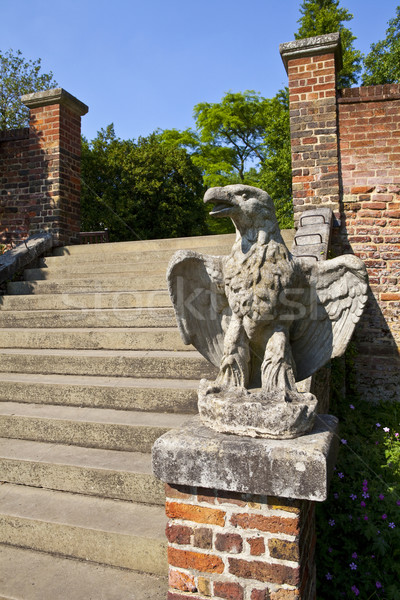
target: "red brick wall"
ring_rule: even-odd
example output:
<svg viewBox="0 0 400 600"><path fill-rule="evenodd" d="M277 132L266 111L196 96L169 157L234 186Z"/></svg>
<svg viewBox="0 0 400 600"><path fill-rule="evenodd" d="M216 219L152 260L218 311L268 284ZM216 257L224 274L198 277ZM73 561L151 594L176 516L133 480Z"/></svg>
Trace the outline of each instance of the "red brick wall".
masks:
<svg viewBox="0 0 400 600"><path fill-rule="evenodd" d="M291 130L293 191L295 219L296 223L304 210L318 206L329 206L338 216L339 208L338 139L337 140L335 54L331 53L318 56L310 56L290 60L288 67Z"/></svg>
<svg viewBox="0 0 400 600"><path fill-rule="evenodd" d="M0 195L1 201L0 214L1 224L0 241L6 242L12 237L21 240L32 234L46 229L53 233L55 243L60 245L77 242L80 226L80 190L81 116L84 105L62 90L56 89L53 102L49 96L53 91L37 94L42 102L39 106L31 106L29 136L24 138L6 141L0 137ZM3 138L9 137L9 132L4 132ZM74 111L74 100L78 107Z"/></svg>
<svg viewBox="0 0 400 600"><path fill-rule="evenodd" d="M311 46L303 40L304 48L298 47L297 55L291 54L291 48L285 48L289 80L294 209L296 224L303 210L320 206L331 207L337 219L333 233L333 250L334 254L355 253L365 261L369 274L371 290L369 303L356 331L357 348L356 367L359 390L364 397L373 400L385 399L400 400L400 360L398 351L400 344L400 261L400 84L341 90L337 94L335 73L338 57L337 53L326 54L324 47L327 37L322 35L312 46L312 55L306 55ZM321 55L316 51L321 41Z"/></svg>
<svg viewBox="0 0 400 600"><path fill-rule="evenodd" d="M368 269L371 294L369 304L356 333L359 354L356 359L359 373L363 376L359 378L362 391L372 398L399 398L400 378L400 363L398 352L400 345L400 84L340 90L338 97L340 163L342 183L342 220L339 238L340 245L345 252L353 252L363 259Z"/></svg>
<svg viewBox="0 0 400 600"><path fill-rule="evenodd" d="M228 600L315 600L314 552L315 544L314 503L303 500L288 500L213 490L204 490L179 486L173 487L166 485L166 510L169 520L166 530L168 540L169 582L168 600L208 600L213 597Z"/></svg>
<svg viewBox="0 0 400 600"><path fill-rule="evenodd" d="M27 162L29 158L29 129L22 129L0 132L0 221L1 225L0 238L0 243L9 246L12 240L19 240L28 236L29 225L31 204L29 192L29 170Z"/></svg>

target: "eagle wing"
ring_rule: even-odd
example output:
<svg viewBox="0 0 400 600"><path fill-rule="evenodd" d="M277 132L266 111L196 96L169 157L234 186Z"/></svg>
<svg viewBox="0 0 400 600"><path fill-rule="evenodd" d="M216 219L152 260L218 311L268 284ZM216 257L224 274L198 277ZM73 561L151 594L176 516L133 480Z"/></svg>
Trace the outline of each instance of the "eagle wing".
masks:
<svg viewBox="0 0 400 600"><path fill-rule="evenodd" d="M175 253L169 265L167 273L167 281L179 328L184 344L191 344L207 359L216 366L220 366L223 353L223 344L225 332L229 324L231 313L224 290L223 257L205 255L192 251L182 251Z"/></svg>
<svg viewBox="0 0 400 600"><path fill-rule="evenodd" d="M343 354L352 335L356 324L360 318L367 300L368 279L364 263L354 255L343 255L330 260L317 262L307 259L296 259L307 281L303 312L305 314L293 322L290 333L292 351L297 370L297 380L301 380L310 376L332 358Z"/></svg>

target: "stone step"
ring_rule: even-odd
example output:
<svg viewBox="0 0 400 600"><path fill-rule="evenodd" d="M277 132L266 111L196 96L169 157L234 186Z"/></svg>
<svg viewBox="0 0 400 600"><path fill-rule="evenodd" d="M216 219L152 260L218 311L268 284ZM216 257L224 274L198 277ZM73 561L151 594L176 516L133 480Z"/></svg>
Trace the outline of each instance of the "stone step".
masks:
<svg viewBox="0 0 400 600"><path fill-rule="evenodd" d="M83 293L73 293L65 292L57 294L19 295L12 295L0 296L0 311L54 310L76 310L74 311L94 309L98 311L103 309L116 310L122 310L136 308L161 308L166 307L171 308L171 302L167 289L153 291L136 291L102 292L98 291Z"/></svg>
<svg viewBox="0 0 400 600"><path fill-rule="evenodd" d="M97 328L117 328L136 327L140 328L147 327L155 328L176 327L176 320L173 308L140 308L138 309L85 309L71 310L22 310L14 311L0 310L0 328L49 328L74 328L78 327Z"/></svg>
<svg viewBox="0 0 400 600"><path fill-rule="evenodd" d="M81 446L87 448L97 448L135 452L150 452L152 445L156 439L171 428L178 427L188 419L187 415L176 414L105 409L69 407L57 405L50 405L7 402L0 402L0 437Z"/></svg>
<svg viewBox="0 0 400 600"><path fill-rule="evenodd" d="M14 439L0 438L0 481L15 484L130 501L141 503L165 505L164 484L154 477L151 466L151 455L143 453L109 450Z"/></svg>
<svg viewBox="0 0 400 600"><path fill-rule="evenodd" d="M155 347L159 350L195 350L192 346L185 345L182 340L177 327L162 328L164 327L138 328L77 328L55 329L21 328L17 329L11 328L0 328L0 348L58 349L95 349L126 350L144 350Z"/></svg>
<svg viewBox="0 0 400 600"><path fill-rule="evenodd" d="M153 262L134 262L116 263L91 262L79 263L73 262L68 266L52 266L45 268L34 268L24 270L23 277L25 281L70 279L73 278L78 279L93 278L95 274L101 276L113 275L115 271L126 276L134 277L142 274L165 275L168 265L168 261L164 258Z"/></svg>
<svg viewBox="0 0 400 600"><path fill-rule="evenodd" d="M166 547L164 532L166 521L163 507L48 490L4 483L0 488L0 543L65 556L164 576L167 572Z"/></svg>
<svg viewBox="0 0 400 600"><path fill-rule="evenodd" d="M140 252L134 251L129 251L121 252L115 251L110 253L104 252L99 245L96 252L90 252L83 254L79 254L45 257L40 260L40 267L63 268L73 264L78 265L91 264L96 265L101 264L105 265L110 264L117 264L121 265L125 263L134 264L139 264L159 261L159 260L168 262L178 249L157 250ZM192 245L188 242L184 249L189 249L200 253L204 253L210 255L222 255L229 254L231 250L234 238L230 238L231 241L225 242L218 245L204 247Z"/></svg>
<svg viewBox="0 0 400 600"><path fill-rule="evenodd" d="M18 548L1 544L0 549L0 600L166 600L168 585L166 577L141 573L119 568L74 559L51 555L23 548Z"/></svg>
<svg viewBox="0 0 400 600"><path fill-rule="evenodd" d="M69 256L94 254L98 255L103 254L109 255L113 253L121 254L127 252L134 252L141 253L149 251L154 251L163 252L169 250L187 249L190 246L204 249L221 245L232 246L233 242L235 238L235 234L220 234L222 235L199 236L188 238L174 238L150 240L138 240L125 242L66 246L54 249L53 254L56 256Z"/></svg>
<svg viewBox="0 0 400 600"><path fill-rule="evenodd" d="M115 273L111 277L110 273L105 276L99 275L89 279L67 279L51 281L23 281L9 282L7 285L7 293L13 295L38 294L52 294L96 292L103 292L112 291L116 292L135 291L150 291L165 290L167 285L165 273L161 275L143 275L129 276L125 273Z"/></svg>
<svg viewBox="0 0 400 600"><path fill-rule="evenodd" d="M197 396L198 380L172 379L147 379L123 377L115 377L29 374L21 373L0 373L0 401L24 403L49 404L80 407L113 409L118 410L138 410L152 412L174 412L195 414L197 410Z"/></svg>
<svg viewBox="0 0 400 600"><path fill-rule="evenodd" d="M55 349L50 350L0 349L0 372L17 373L31 373L73 375L90 375L112 377L128 377L170 379L185 379L198 380L203 377L214 379L218 371L196 352L188 351L175 352L151 350L147 351L77 350L72 351Z"/></svg>

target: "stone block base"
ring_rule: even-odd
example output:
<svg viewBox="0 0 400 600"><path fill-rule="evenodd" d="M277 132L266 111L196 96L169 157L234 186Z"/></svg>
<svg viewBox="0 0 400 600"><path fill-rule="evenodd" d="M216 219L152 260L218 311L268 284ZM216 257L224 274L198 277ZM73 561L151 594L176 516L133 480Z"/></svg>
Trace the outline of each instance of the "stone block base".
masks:
<svg viewBox="0 0 400 600"><path fill-rule="evenodd" d="M208 600L212 598L230 600L316 600L314 559L315 537L314 502L307 500L296 500L176 485L166 485L166 512L169 519L166 530L168 541L169 581L168 600Z"/></svg>

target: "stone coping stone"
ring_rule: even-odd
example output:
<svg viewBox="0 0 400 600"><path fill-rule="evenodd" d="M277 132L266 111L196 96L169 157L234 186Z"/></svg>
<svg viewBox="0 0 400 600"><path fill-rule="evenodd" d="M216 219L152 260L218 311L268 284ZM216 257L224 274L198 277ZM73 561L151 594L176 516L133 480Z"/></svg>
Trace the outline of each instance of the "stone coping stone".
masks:
<svg viewBox="0 0 400 600"><path fill-rule="evenodd" d="M333 53L336 59L336 69L339 71L342 67L342 53L340 33L338 32L306 38L280 44L280 52L286 71L288 71L288 65L290 60L307 57L308 56L315 56Z"/></svg>
<svg viewBox="0 0 400 600"><path fill-rule="evenodd" d="M0 283L10 280L16 272L24 268L41 255L52 248L53 244L53 238L51 233L47 232L42 232L31 236L24 241L21 242L17 247L7 251L2 255L0 257Z"/></svg>
<svg viewBox="0 0 400 600"><path fill-rule="evenodd" d="M88 106L79 100L71 94L62 88L53 88L53 89L32 93L21 96L22 103L29 108L35 108L57 104L66 106L71 110L80 116L86 115L89 109Z"/></svg>
<svg viewBox="0 0 400 600"><path fill-rule="evenodd" d="M235 492L268 495L287 498L323 501L327 498L329 483L333 470L338 448L338 419L330 415L318 415L313 430L308 434L295 439L283 440L243 437L216 432L201 424L198 416L188 420L181 429L169 431L158 439L153 446L153 470L157 478L170 484L195 486Z"/></svg>

